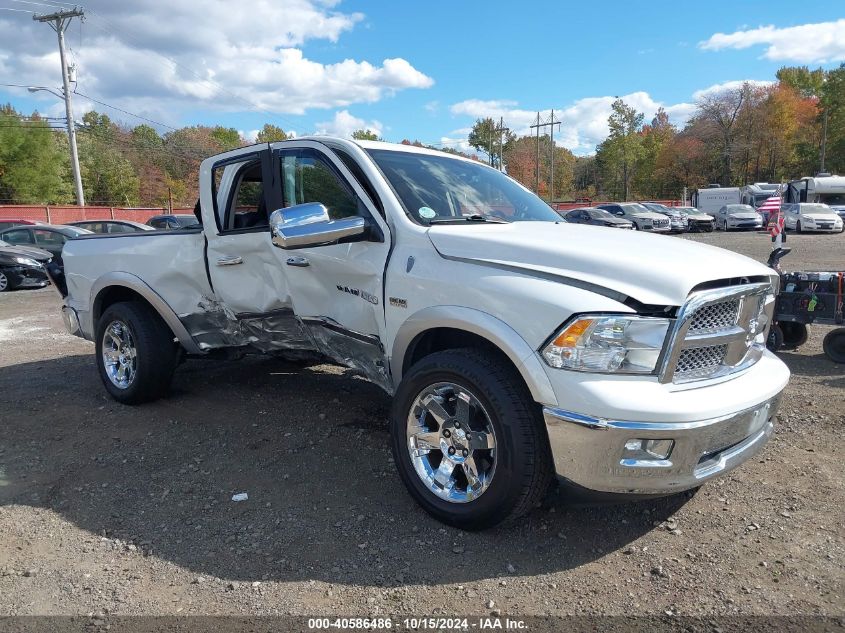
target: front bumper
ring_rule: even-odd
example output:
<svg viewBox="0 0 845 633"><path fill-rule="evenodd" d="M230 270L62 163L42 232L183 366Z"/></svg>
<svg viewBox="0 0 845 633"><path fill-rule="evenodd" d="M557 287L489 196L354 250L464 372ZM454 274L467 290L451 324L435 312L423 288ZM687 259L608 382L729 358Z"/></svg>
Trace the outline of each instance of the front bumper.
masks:
<svg viewBox="0 0 845 633"><path fill-rule="evenodd" d="M780 398L780 393L760 404L737 413L710 419L674 423L622 421L597 418L546 406L543 411L558 476L581 487L592 491L646 495L670 494L699 486L709 479L725 473L741 464L760 451L772 434ZM671 440L675 443L664 459L626 456L626 444L633 440Z"/></svg>
<svg viewBox="0 0 845 633"><path fill-rule="evenodd" d="M46 286L49 282L45 271L42 267L37 268L29 266L16 266L4 269L12 288L40 288Z"/></svg>
<svg viewBox="0 0 845 633"><path fill-rule="evenodd" d="M744 229L748 228L753 229L758 229L762 228L763 224L762 220L750 220L736 219L728 218L728 227L735 229Z"/></svg>

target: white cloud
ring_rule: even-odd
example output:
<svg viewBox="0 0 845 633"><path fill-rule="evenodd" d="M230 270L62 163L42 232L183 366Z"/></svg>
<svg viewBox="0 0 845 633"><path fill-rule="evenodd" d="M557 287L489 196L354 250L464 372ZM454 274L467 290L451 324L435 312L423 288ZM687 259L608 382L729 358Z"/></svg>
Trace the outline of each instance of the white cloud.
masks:
<svg viewBox="0 0 845 633"><path fill-rule="evenodd" d="M300 47L309 40L336 42L363 20L362 13L338 11L339 0L256 0L246 9L235 8L229 0L137 0L131 3L106 0L88 0L81 44L76 25L67 32L79 70L79 91L140 114L172 123L175 112L202 108L234 111L255 110L298 115L309 109L342 107L357 103L372 103L406 88L429 88L434 81L403 58L388 58L377 62L347 58L323 63L307 58ZM0 66L6 76L25 78L26 83L55 86L59 78L59 64L54 35L45 25L32 22L27 14L0 14Z"/></svg>
<svg viewBox="0 0 845 633"><path fill-rule="evenodd" d="M382 135L383 125L378 121L368 121L354 116L346 110L342 110L335 113L333 120L316 124L316 134L321 135L327 135L350 138L353 132L360 129L369 130L380 136Z"/></svg>
<svg viewBox="0 0 845 633"><path fill-rule="evenodd" d="M834 21L779 28L769 25L751 29L742 29L729 34L717 33L699 44L703 50L744 49L760 45L768 46L762 57L775 61L783 61L787 60L802 63L827 63L845 60L845 18Z"/></svg>
<svg viewBox="0 0 845 633"><path fill-rule="evenodd" d="M562 124L555 129L555 142L577 154L590 153L608 134L608 118L611 112L611 105L617 97L611 96L582 98L565 107L554 109L555 119ZM453 114L469 116L473 118L502 117L513 132L519 135L536 134L530 127L537 122L537 112L519 108L517 102L509 100L490 100L470 99L452 105L450 110ZM669 105L656 101L647 93L642 91L621 96L625 102L645 114L646 121L650 120L661 106L665 107L671 121L678 125L684 124L694 110L694 105L690 103ZM550 120L551 110L540 110L541 123ZM543 132L548 134L549 128L544 128Z"/></svg>
<svg viewBox="0 0 845 633"><path fill-rule="evenodd" d="M717 94L724 91L739 88L746 84L756 87L764 88L775 84L777 82L765 80L732 80L712 85L706 88L698 90L693 93L693 99L698 100L706 96Z"/></svg>

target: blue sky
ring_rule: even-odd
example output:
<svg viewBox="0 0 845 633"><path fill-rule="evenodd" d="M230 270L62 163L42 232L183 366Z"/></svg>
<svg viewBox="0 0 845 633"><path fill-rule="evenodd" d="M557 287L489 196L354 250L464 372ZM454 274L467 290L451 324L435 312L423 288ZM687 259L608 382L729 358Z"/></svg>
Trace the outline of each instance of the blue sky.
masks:
<svg viewBox="0 0 845 633"><path fill-rule="evenodd" d="M795 2L771 1L685 3L441 2L366 2L358 0L259 0L233 12L234 3L217 0L141 0L119 3L91 0L86 24L72 26L67 35L79 70L79 92L171 126L221 123L250 135L266 121L302 134L316 132L347 134L356 127L373 127L389 140L411 139L459 146L476 116L502 116L515 131L524 132L536 110L556 109L564 121L560 142L578 153L588 153L603 136L611 97L624 96L649 117L662 104L679 124L692 112L696 93L718 85L744 80L771 81L779 66L801 64L831 68L845 60L845 6L838 2ZM0 82L58 86L59 74L54 33L22 10L48 8L19 0L0 0L0 19ZM35 99L23 90L0 87L0 99L26 111L36 109L58 116L62 108L47 94ZM140 121L78 98L78 111L94 107L132 125Z"/></svg>

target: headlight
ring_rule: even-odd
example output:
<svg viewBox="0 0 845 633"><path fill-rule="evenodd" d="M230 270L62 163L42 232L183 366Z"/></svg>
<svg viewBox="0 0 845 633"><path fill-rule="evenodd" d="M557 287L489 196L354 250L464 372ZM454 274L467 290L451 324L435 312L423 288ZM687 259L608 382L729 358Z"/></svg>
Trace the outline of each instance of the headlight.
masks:
<svg viewBox="0 0 845 633"><path fill-rule="evenodd" d="M22 265L36 267L40 267L39 262L32 258L24 257L14 257L15 262Z"/></svg>
<svg viewBox="0 0 845 633"><path fill-rule="evenodd" d="M669 319L622 315L605 316L586 316L577 318L562 329L542 351L545 361L552 367L588 372L613 373L651 373L655 371L670 324Z"/></svg>

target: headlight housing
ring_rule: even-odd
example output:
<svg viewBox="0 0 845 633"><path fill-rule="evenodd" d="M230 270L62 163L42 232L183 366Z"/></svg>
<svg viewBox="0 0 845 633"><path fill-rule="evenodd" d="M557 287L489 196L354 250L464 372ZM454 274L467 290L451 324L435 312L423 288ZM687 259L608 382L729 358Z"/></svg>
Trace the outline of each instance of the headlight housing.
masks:
<svg viewBox="0 0 845 633"><path fill-rule="evenodd" d="M36 260L32 258L20 256L17 256L13 258L15 262L21 265L35 267L39 267L40 263Z"/></svg>
<svg viewBox="0 0 845 633"><path fill-rule="evenodd" d="M541 352L545 362L552 367L595 373L649 374L655 373L670 325L670 319L624 315L587 315L573 319L558 332Z"/></svg>

